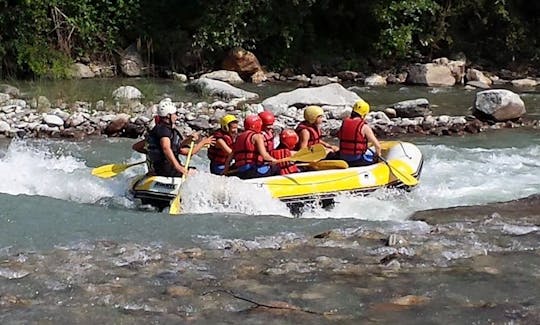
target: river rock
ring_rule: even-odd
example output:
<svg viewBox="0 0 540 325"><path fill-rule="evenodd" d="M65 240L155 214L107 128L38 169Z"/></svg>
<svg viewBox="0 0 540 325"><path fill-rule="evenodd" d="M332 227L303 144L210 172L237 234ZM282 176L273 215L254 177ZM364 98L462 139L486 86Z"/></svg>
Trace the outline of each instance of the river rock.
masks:
<svg viewBox="0 0 540 325"><path fill-rule="evenodd" d="M261 70L260 70L251 75L250 79L252 83L257 84L267 81L267 76L265 72Z"/></svg>
<svg viewBox="0 0 540 325"><path fill-rule="evenodd" d="M200 78L188 84L188 89L189 89L212 96L217 96L223 99L239 98L250 99L255 99L259 97L258 94L246 91L235 87L229 84L222 81L205 78Z"/></svg>
<svg viewBox="0 0 540 325"><path fill-rule="evenodd" d="M143 96L141 92L136 88L132 86L122 86L113 91L112 95L115 100L138 100L142 98L143 98Z"/></svg>
<svg viewBox="0 0 540 325"><path fill-rule="evenodd" d="M484 75L483 72L473 68L471 68L467 70L467 74L466 75L467 81L476 81L487 86L483 88L488 88L493 84L492 80Z"/></svg>
<svg viewBox="0 0 540 325"><path fill-rule="evenodd" d="M432 114L429 101L425 98L418 98L420 99L402 101L394 104L389 107L396 111L397 117L416 117L420 116L424 117Z"/></svg>
<svg viewBox="0 0 540 325"><path fill-rule="evenodd" d="M67 127L76 127L84 123L88 117L89 117L87 113L77 112L76 112L67 119L65 124L66 124Z"/></svg>
<svg viewBox="0 0 540 325"><path fill-rule="evenodd" d="M14 98L16 98L20 96L20 92L18 88L15 87L8 84L0 84L0 92L3 93L7 94Z"/></svg>
<svg viewBox="0 0 540 325"><path fill-rule="evenodd" d="M237 72L235 71L221 70L217 70L219 71L215 71L201 75L201 78L205 78L222 81L231 84L239 84L244 82Z"/></svg>
<svg viewBox="0 0 540 325"><path fill-rule="evenodd" d="M129 122L130 117L128 114L122 113L117 115L116 115L109 125L105 128L104 133L108 135L112 135L120 133L125 129Z"/></svg>
<svg viewBox="0 0 540 325"><path fill-rule="evenodd" d="M82 63L75 63L71 66L70 70L69 75L72 78L78 79L93 78L95 77L95 73L92 71L90 67Z"/></svg>
<svg viewBox="0 0 540 325"><path fill-rule="evenodd" d="M366 78L364 82L365 85L368 86L386 86L387 84L386 78L383 77L377 74L372 74L372 75Z"/></svg>
<svg viewBox="0 0 540 325"><path fill-rule="evenodd" d="M130 77L136 77L142 75L143 67L143 61L141 55L137 49L136 45L132 44L128 48L124 50L123 54L121 56L120 63L120 67L123 74Z"/></svg>
<svg viewBox="0 0 540 325"><path fill-rule="evenodd" d="M9 132L11 128L9 124L7 122L3 121L0 120L0 133L5 133Z"/></svg>
<svg viewBox="0 0 540 325"><path fill-rule="evenodd" d="M520 79L512 80L511 83L514 87L521 88L533 88L537 86L538 84L538 82L537 81L532 79L527 78L525 79Z"/></svg>
<svg viewBox="0 0 540 325"><path fill-rule="evenodd" d="M6 102L10 99L10 95L5 93L0 93L0 104L2 104Z"/></svg>
<svg viewBox="0 0 540 325"><path fill-rule="evenodd" d="M255 73L263 70L256 56L252 52L245 50L241 48L236 48L229 51L222 64L223 69L238 72L241 77L245 79L249 79Z"/></svg>
<svg viewBox="0 0 540 325"><path fill-rule="evenodd" d="M430 86L452 86L456 84L456 80L451 71L449 67L443 65L431 63L425 64L417 64L412 66L408 69L408 73L406 82L412 84L418 84Z"/></svg>
<svg viewBox="0 0 540 325"><path fill-rule="evenodd" d="M64 125L64 120L60 117L55 115L49 114L44 114L43 117L43 121L48 125L54 127L54 126L58 126L59 127Z"/></svg>
<svg viewBox="0 0 540 325"><path fill-rule="evenodd" d="M474 113L477 117L486 119L493 119L497 121L503 121L515 119L520 117L526 113L524 102L519 96L519 95L511 91L503 89L495 89L491 90L486 90L477 93L474 104Z"/></svg>
<svg viewBox="0 0 540 325"><path fill-rule="evenodd" d="M275 96L266 99L261 103L265 108L271 110L282 105L301 107L312 105L317 105L321 106L325 105L336 106L352 106L360 97L355 93L346 89L338 83L333 83L325 86L309 88L300 88L292 91L281 93Z"/></svg>
<svg viewBox="0 0 540 325"><path fill-rule="evenodd" d="M482 89L490 89L491 87L487 84L483 83L485 82L474 80L476 81L468 81L466 85L466 87L472 87L470 88L465 88L469 90Z"/></svg>
<svg viewBox="0 0 540 325"><path fill-rule="evenodd" d="M39 96L37 99L37 108L38 112L46 112L50 111L51 107L51 104L48 98L44 96Z"/></svg>
<svg viewBox="0 0 540 325"><path fill-rule="evenodd" d="M352 71L346 70L348 71L341 71L337 73L338 78L344 81L353 81L358 76L358 72Z"/></svg>
<svg viewBox="0 0 540 325"><path fill-rule="evenodd" d="M335 76L334 78L326 76L312 76L310 82L309 80L310 85L315 86L322 86L337 82L338 82L338 80Z"/></svg>

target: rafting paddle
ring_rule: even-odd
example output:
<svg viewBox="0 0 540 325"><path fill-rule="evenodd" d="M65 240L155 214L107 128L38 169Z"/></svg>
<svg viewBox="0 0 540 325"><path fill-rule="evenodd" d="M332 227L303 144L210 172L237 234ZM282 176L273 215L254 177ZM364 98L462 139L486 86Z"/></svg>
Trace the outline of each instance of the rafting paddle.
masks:
<svg viewBox="0 0 540 325"><path fill-rule="evenodd" d="M399 170L397 166L396 166L391 162L380 156L379 155L379 159L383 161L389 168L394 175L401 181L406 185L410 186L414 186L418 184L418 180L416 178L409 174L403 172Z"/></svg>
<svg viewBox="0 0 540 325"><path fill-rule="evenodd" d="M309 169L318 170L341 169L345 169L349 167L348 163L346 161L342 160L319 160L321 161L317 161L308 163L301 163L296 165L299 166L305 166L311 168Z"/></svg>
<svg viewBox="0 0 540 325"><path fill-rule="evenodd" d="M320 160L326 157L326 151L325 147L321 144L316 144L308 148L304 148L300 150L290 157L285 158L281 159L281 162L291 161L310 162L315 162Z"/></svg>
<svg viewBox="0 0 540 325"><path fill-rule="evenodd" d="M144 161L139 162L126 164L122 163L123 164L110 164L97 167L93 169L92 170L92 175L102 178L111 178L116 176L124 171L129 168L133 166L145 163L145 161Z"/></svg>
<svg viewBox="0 0 540 325"><path fill-rule="evenodd" d="M177 194L170 204L169 213L169 214L174 215L179 214L181 210L180 199L180 189L179 189ZM182 183L184 182L186 178L189 171L189 166L194 146L195 143L192 139L190 146L186 161L186 165L185 166L186 171L187 172L182 175Z"/></svg>

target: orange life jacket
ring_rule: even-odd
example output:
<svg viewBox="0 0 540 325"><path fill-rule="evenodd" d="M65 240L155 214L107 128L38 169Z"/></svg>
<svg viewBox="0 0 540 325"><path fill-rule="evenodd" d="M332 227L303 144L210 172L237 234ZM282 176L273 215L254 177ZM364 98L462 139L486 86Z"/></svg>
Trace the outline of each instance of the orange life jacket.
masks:
<svg viewBox="0 0 540 325"><path fill-rule="evenodd" d="M319 128L315 128L312 124L310 124L305 121L304 121L300 123L299 124L295 130L295 131L299 136L301 132L301 131L305 129L308 130L309 134L308 147L309 147L315 144L319 143L322 135L321 131ZM295 150L299 150L301 145L300 141L299 141L295 148Z"/></svg>
<svg viewBox="0 0 540 325"><path fill-rule="evenodd" d="M259 165L263 164L264 160L256 148L254 143L252 141L252 137L257 133L251 130L248 130L241 133L237 138L233 145L234 158L236 166L239 167L250 164L251 165Z"/></svg>
<svg viewBox="0 0 540 325"><path fill-rule="evenodd" d="M283 162L276 165L280 168L280 175L284 175L292 173L296 173L300 171L299 170L295 163L291 161L287 162ZM271 156L277 159L279 159L286 158L291 156L291 154L290 150L286 148L282 148L278 147L277 149L271 151Z"/></svg>
<svg viewBox="0 0 540 325"><path fill-rule="evenodd" d="M365 153L368 147L368 142L366 137L361 132L362 128L365 124L365 120L359 117L355 118L346 118L343 122L338 134L338 137L340 141L340 154L345 155L353 156L357 156L361 155Z"/></svg>
<svg viewBox="0 0 540 325"><path fill-rule="evenodd" d="M208 147L208 159L213 163L221 165L225 164L228 154L221 148L215 145ZM223 139L226 144L231 148L232 148L234 142L232 136L228 133L227 133L220 129L216 131L213 135L216 141L219 139Z"/></svg>

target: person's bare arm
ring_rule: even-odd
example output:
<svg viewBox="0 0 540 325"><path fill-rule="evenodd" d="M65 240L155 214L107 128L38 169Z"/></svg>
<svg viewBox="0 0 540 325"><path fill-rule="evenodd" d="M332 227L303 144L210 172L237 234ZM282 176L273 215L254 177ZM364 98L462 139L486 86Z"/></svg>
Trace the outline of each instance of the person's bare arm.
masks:
<svg viewBox="0 0 540 325"><path fill-rule="evenodd" d="M334 145L332 145L322 140L318 141L326 148L330 150L328 151L335 152L339 151L339 147L338 147Z"/></svg>
<svg viewBox="0 0 540 325"><path fill-rule="evenodd" d="M362 128L362 132L363 134L367 139L370 142L375 146L376 150L376 153L379 157L381 154L381 147L380 142L379 142L371 128L367 125L364 125Z"/></svg>
<svg viewBox="0 0 540 325"><path fill-rule="evenodd" d="M215 146L222 150L228 154L232 153L232 148L229 147L223 139L219 139L215 141Z"/></svg>
<svg viewBox="0 0 540 325"><path fill-rule="evenodd" d="M162 137L160 140L160 144L164 154L166 158L174 167L177 171L183 174L186 174L187 172L186 168L179 163L174 154L171 148L171 142L169 138L167 137Z"/></svg>
<svg viewBox="0 0 540 325"><path fill-rule="evenodd" d="M263 158L266 161L270 161L268 162L275 163L277 160L275 158L270 155L266 149L266 146L262 134L257 134L252 137L252 141L254 141L254 144L259 153Z"/></svg>
<svg viewBox="0 0 540 325"><path fill-rule="evenodd" d="M308 130L304 129L300 131L299 138L300 149L307 148L308 146L309 139L310 135Z"/></svg>

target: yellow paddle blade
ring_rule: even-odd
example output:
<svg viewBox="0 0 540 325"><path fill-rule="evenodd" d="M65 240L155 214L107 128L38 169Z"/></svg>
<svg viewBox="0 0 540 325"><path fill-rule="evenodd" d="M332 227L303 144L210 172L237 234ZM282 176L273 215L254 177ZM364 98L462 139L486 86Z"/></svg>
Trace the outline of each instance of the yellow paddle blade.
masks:
<svg viewBox="0 0 540 325"><path fill-rule="evenodd" d="M404 169L408 169L404 165L399 163L399 161L392 161L390 162L385 159L381 157L378 158L380 159L387 164L390 170L396 177L397 178L406 185L410 186L414 186L418 184L418 180Z"/></svg>
<svg viewBox="0 0 540 325"><path fill-rule="evenodd" d="M326 157L326 151L325 147L321 144L316 144L308 148L305 148L300 150L295 154L288 158L290 161L313 162L320 160Z"/></svg>
<svg viewBox="0 0 540 325"><path fill-rule="evenodd" d="M171 215L175 215L180 214L181 210L180 193L180 188L178 192L178 193L172 201L171 201L169 210L169 214ZM183 181L186 179L187 175L187 171L189 171L189 166L195 142L192 140L191 142L189 151L187 156L185 168L186 169L186 173L182 175L182 179Z"/></svg>
<svg viewBox="0 0 540 325"><path fill-rule="evenodd" d="M132 166L138 165L143 163L146 161L142 161L142 162L133 163L129 164L110 164L97 167L93 169L92 170L92 175L102 178L111 178L116 176Z"/></svg>
<svg viewBox="0 0 540 325"><path fill-rule="evenodd" d="M319 160L321 161L311 162L312 163L298 164L298 165L302 166L306 166L314 170L319 170L340 169L345 169L349 167L348 163L346 161L342 160Z"/></svg>

